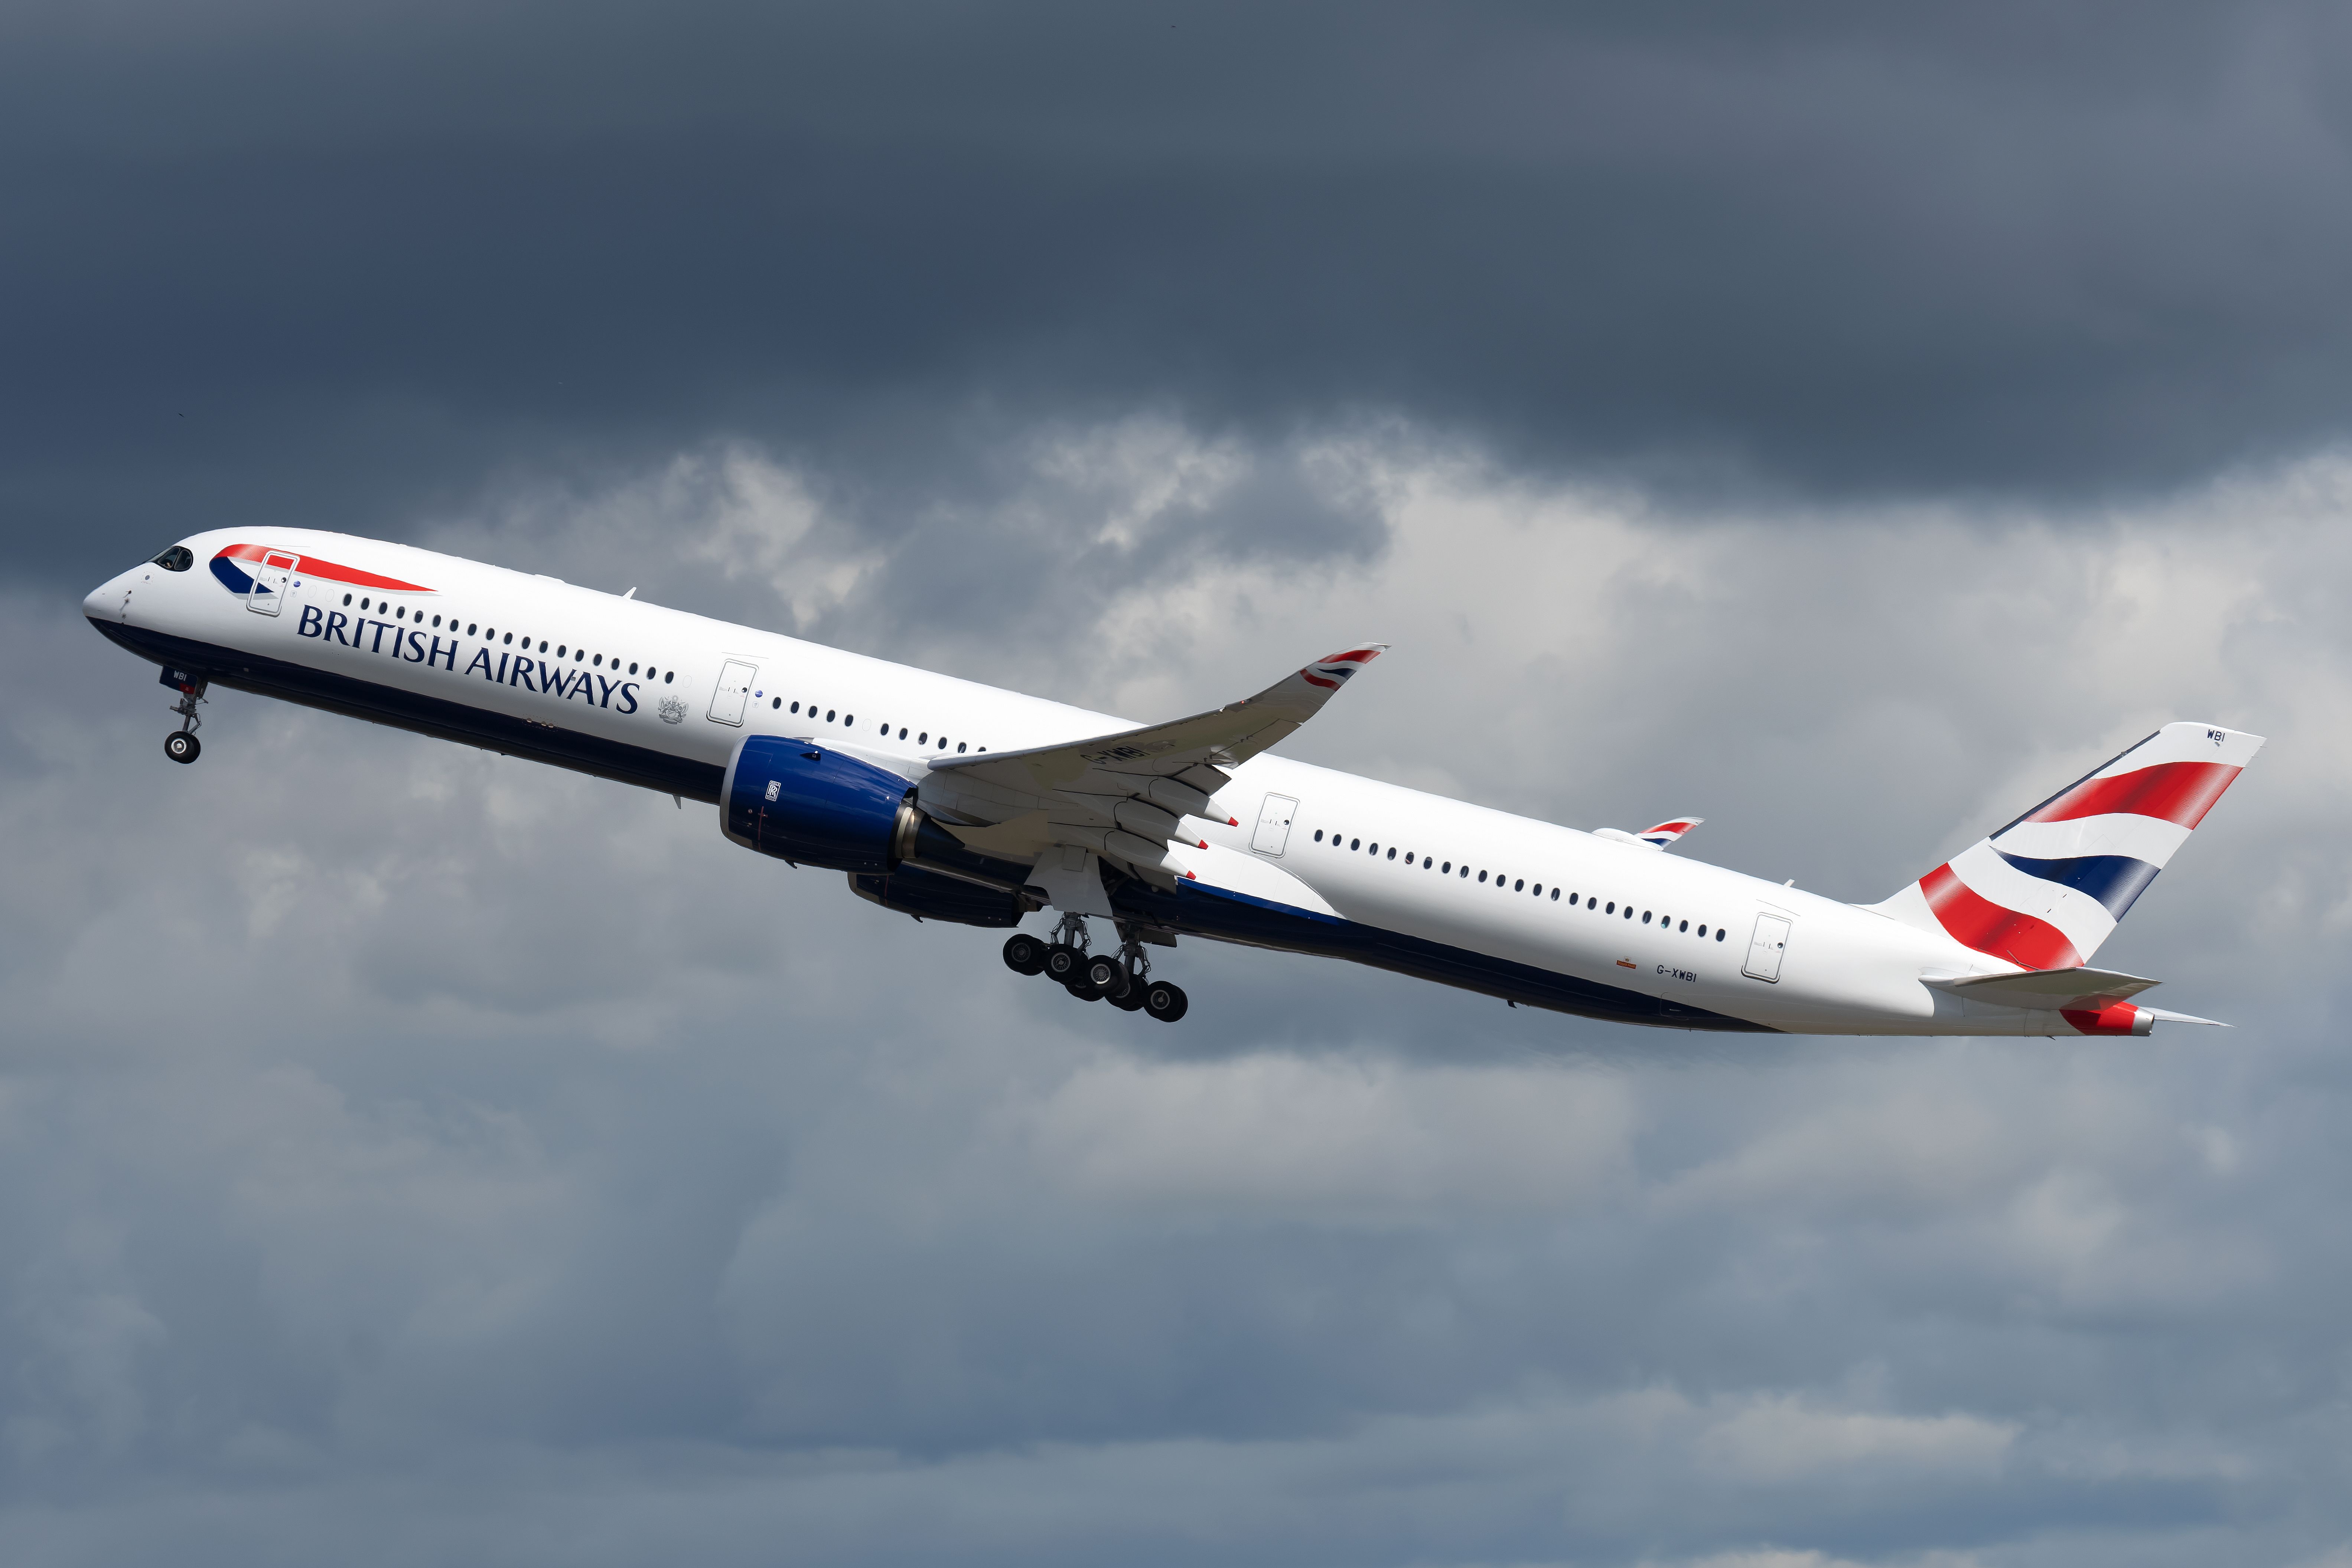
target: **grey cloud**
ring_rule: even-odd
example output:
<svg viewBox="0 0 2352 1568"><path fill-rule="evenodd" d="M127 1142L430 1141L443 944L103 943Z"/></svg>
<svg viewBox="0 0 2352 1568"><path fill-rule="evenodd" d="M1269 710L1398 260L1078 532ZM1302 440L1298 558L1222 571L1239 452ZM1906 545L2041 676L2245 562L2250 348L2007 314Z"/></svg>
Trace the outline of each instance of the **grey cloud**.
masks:
<svg viewBox="0 0 2352 1568"><path fill-rule="evenodd" d="M1966 20L1852 7L1369 9L828 8L390 8L319 16L271 7L16 13L0 55L0 136L13 199L1 278L7 510L79 578L160 537L236 519L398 531L509 463L641 462L717 434L744 436L902 498L986 480L952 437L976 409L1035 420L1155 408L1258 444L1370 412L1472 434L1522 466L1804 494L2137 492L2336 438L2345 424L2340 22L2324 7L1971 8Z"/></svg>
<svg viewBox="0 0 2352 1568"><path fill-rule="evenodd" d="M194 770L162 760L163 694L58 605L18 594L0 617L28 691L5 715L0 962L10 1020L0 1073L0 1516L26 1560L351 1561L767 1561L781 1539L841 1561L1696 1562L1769 1548L1893 1567L1940 1550L1991 1565L2315 1560L2352 1533L2339 1486L2344 1070L2334 1047L2347 848L2339 821L2343 462L2329 458L2096 516L1923 506L1863 531L1850 518L1687 511L1624 486L1554 484L1412 427L1276 446L1129 417L1058 422L1002 449L992 485L892 534L820 466L739 444L620 475L493 486L415 520L423 537L705 610L812 632L1141 717L1222 701L1329 634L1386 633L1398 646L1288 751L1585 826L1675 808L1709 816L1691 853L1870 899L2088 763L2147 712L2228 718L2273 740L2102 955L2239 1029L2118 1043L1686 1041L1565 1021L1333 965L1189 944L1162 957L1196 996L1176 1030L1087 1007L1003 972L987 935L908 922L737 848L669 801L224 692ZM1339 520L1341 551L1261 548L1250 509L1284 492ZM938 590L934 534L949 528L972 560L1023 563L976 604Z"/></svg>

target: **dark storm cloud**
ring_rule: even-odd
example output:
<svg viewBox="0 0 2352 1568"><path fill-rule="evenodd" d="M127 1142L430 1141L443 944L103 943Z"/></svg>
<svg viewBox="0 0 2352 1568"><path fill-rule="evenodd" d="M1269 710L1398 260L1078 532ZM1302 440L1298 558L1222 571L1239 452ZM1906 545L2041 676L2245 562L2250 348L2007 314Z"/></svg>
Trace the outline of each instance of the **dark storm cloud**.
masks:
<svg viewBox="0 0 2352 1568"><path fill-rule="evenodd" d="M401 7L370 11L123 6L16 12L0 26L0 160L10 193L0 265L6 511L19 529L72 531L81 576L149 540L236 518L387 530L502 465L625 461L720 432L822 458L883 491L982 465L955 437L975 407L1020 419L1153 405L1262 438L1369 408L1464 431L1538 466L1691 459L1780 488L2137 487L2333 437L2350 409L2341 18L2320 7L1867 8L1631 7Z"/></svg>

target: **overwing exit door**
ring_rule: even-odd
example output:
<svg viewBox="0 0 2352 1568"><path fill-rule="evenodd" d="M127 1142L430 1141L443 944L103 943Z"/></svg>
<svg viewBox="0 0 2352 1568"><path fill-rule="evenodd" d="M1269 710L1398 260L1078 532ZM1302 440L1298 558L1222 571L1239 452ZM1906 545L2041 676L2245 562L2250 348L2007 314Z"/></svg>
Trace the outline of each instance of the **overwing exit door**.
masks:
<svg viewBox="0 0 2352 1568"><path fill-rule="evenodd" d="M289 591L298 557L288 553L269 552L253 574L253 584L247 595L248 610L273 616L278 615Z"/></svg>
<svg viewBox="0 0 2352 1568"><path fill-rule="evenodd" d="M745 708L756 673L755 666L746 662L729 659L724 665L714 692L709 713L709 720L732 726L740 726L743 721Z"/></svg>

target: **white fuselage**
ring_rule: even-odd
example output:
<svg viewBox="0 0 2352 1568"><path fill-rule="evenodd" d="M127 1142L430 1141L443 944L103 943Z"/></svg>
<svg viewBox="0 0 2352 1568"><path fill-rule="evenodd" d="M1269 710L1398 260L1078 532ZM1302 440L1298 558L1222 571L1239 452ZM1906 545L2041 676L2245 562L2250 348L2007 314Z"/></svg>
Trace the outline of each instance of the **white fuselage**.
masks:
<svg viewBox="0 0 2352 1568"><path fill-rule="evenodd" d="M1131 728L1127 720L461 558L336 533L248 529L192 536L193 570L135 567L88 595L84 612L102 631L168 668L177 658L202 664L210 679L437 733L465 732L435 716L473 710L548 732L550 748L506 748L706 800L745 735L810 737L907 777L923 803L952 804L953 775L932 773L940 758L1060 744ZM1265 754L1238 765L1215 804L1239 824L1186 818L1210 847L1193 859L1200 883L1361 934L1368 946L1463 955L1433 967L1366 958L1501 995L1512 986L1481 980L1478 961L1542 972L1650 998L1678 1007L1784 1031L1878 1034L2067 1033L2039 1014L1968 1005L1921 982L2012 967L1874 912L1651 848ZM276 586L277 614L257 614L207 566L229 544L289 556L297 563ZM1269 794L1298 802L1287 836L1269 843L1256 827ZM1788 922L1780 946L1750 954L1762 916ZM730 662L751 671L739 710L719 689ZM322 695L292 689L284 669L316 672ZM676 762L677 771L594 759L640 754ZM303 571L312 560L343 570L338 581Z"/></svg>

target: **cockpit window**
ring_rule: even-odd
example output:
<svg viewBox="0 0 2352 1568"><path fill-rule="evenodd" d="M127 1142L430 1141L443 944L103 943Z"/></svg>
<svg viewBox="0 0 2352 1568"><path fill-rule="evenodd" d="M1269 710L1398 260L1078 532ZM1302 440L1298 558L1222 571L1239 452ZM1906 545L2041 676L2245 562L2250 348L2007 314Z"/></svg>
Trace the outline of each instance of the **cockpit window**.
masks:
<svg viewBox="0 0 2352 1568"><path fill-rule="evenodd" d="M156 557L152 563L173 572L184 572L193 565L194 560L193 552L184 545L173 545Z"/></svg>

